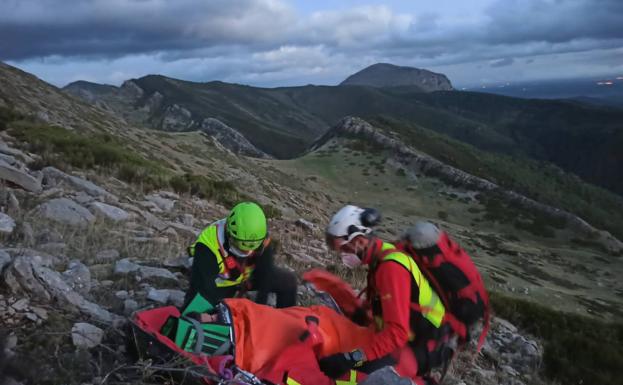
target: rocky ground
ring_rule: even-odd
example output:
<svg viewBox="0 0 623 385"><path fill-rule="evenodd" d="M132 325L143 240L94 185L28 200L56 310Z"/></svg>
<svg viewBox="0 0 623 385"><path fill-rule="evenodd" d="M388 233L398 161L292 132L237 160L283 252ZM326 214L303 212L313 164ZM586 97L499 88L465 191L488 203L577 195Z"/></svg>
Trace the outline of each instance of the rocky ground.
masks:
<svg viewBox="0 0 623 385"><path fill-rule="evenodd" d="M191 264L184 250L203 226L225 215L227 208L210 201L163 191L144 193L139 186L131 186L114 178L93 174L68 174L50 166L34 172L28 166L40 157L36 154L29 154L14 148L10 138L0 136L0 314L1 325L0 381L2 385L46 383L89 384L164 383L168 380L157 377L149 363L135 361L131 353L132 342L126 328L127 316L135 310L168 304L181 305L187 284L187 273ZM511 324L501 319L494 319L492 331L480 355L466 352L459 356L446 379L448 384L537 384L542 351L540 343L522 334ZM319 225L304 219L282 218L271 220L271 229L280 246L279 261L298 272L311 267L325 266L336 270L327 256ZM306 304L312 301L309 289L300 286L300 302ZM345 276L356 284L361 280L362 272L355 272Z"/></svg>

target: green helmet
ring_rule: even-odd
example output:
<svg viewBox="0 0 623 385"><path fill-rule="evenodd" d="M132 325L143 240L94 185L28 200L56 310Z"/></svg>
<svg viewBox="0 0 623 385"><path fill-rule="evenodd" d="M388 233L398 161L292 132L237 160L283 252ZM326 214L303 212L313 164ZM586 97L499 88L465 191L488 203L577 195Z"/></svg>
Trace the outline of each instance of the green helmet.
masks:
<svg viewBox="0 0 623 385"><path fill-rule="evenodd" d="M230 245L230 251L234 251L231 246L236 250L235 254L241 253L247 256L253 251L259 248L267 235L267 223L265 215L262 209L258 204L251 202L241 202L232 209L227 219L226 227Z"/></svg>

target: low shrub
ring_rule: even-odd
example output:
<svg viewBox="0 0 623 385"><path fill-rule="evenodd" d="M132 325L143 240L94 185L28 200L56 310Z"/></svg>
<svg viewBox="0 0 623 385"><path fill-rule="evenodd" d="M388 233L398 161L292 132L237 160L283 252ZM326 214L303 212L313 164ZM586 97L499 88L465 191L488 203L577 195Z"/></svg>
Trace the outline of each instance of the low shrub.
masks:
<svg viewBox="0 0 623 385"><path fill-rule="evenodd" d="M172 176L169 181L169 186L179 193L186 193L198 196L201 198L214 200L226 206L231 206L242 200L249 200L249 197L237 190L234 184L228 181L223 181L213 180L204 176L190 174Z"/></svg>
<svg viewBox="0 0 623 385"><path fill-rule="evenodd" d="M41 155L41 160L31 166L35 168L51 165L66 170L73 167L80 169L96 169L116 176L120 179L130 183L141 184L148 189L161 187L166 184L168 172L159 164L143 157L135 151L128 148L117 139L105 134L88 134L72 131L56 126L50 126L24 120L14 121L11 127L10 134L18 140L30 151Z"/></svg>

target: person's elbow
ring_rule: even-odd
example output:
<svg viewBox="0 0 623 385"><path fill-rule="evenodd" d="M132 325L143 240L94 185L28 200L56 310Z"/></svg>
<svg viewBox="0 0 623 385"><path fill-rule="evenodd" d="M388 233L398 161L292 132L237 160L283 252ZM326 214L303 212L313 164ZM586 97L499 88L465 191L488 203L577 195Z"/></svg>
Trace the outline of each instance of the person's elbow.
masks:
<svg viewBox="0 0 623 385"><path fill-rule="evenodd" d="M409 340L409 330L403 326L398 324L391 325L387 325L390 330L391 339L394 343L397 348L406 345Z"/></svg>

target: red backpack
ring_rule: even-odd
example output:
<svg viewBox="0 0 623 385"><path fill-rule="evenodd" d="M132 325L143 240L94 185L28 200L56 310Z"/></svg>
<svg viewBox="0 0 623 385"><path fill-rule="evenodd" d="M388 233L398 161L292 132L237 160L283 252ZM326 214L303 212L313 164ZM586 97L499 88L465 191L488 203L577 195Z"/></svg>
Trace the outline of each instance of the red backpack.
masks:
<svg viewBox="0 0 623 385"><path fill-rule="evenodd" d="M470 327L483 318L483 329L479 338L478 351L482 346L489 328L489 300L481 275L469 255L443 231L439 230L436 226L428 222L419 222L407 231L403 239L396 244L397 248L411 256L417 264L443 302L446 312L450 313L447 318L454 331L458 334L462 342L468 343L471 338L469 334Z"/></svg>

